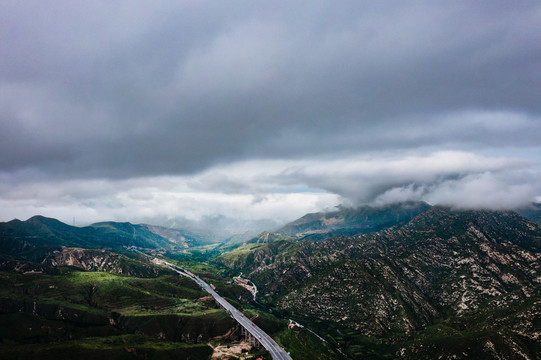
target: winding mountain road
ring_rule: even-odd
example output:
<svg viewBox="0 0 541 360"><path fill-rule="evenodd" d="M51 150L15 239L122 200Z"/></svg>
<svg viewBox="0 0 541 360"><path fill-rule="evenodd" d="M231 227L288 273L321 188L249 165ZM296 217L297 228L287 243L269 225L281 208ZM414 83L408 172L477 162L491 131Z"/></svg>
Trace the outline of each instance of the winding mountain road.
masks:
<svg viewBox="0 0 541 360"><path fill-rule="evenodd" d="M231 316L261 343L264 348L268 350L272 357L272 359L281 360L293 360L288 353L275 342L272 338L226 300L217 293L214 290L211 286L194 274L175 265L160 259L155 258L154 262L168 267L176 272L180 275L188 277L197 283L201 288L209 293Z"/></svg>

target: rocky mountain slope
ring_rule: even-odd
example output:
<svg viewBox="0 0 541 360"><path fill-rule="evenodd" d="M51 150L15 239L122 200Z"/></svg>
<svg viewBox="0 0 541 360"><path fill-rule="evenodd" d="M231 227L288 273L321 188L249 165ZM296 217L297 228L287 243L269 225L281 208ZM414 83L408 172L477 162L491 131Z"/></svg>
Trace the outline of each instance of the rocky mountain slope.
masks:
<svg viewBox="0 0 541 360"><path fill-rule="evenodd" d="M333 213L306 216L286 227L292 235L265 232L242 247L218 257L215 262L228 268L224 273L237 275L240 271L258 286L260 306L267 307L281 318L293 318L312 327L352 358L455 359L541 359L541 227L514 212L501 211L459 210L417 203L368 210L343 210ZM154 291L136 292L141 299L152 293L152 301L142 301L144 312L157 311L152 321L168 319L168 312L198 312L199 300L187 302L175 298L176 290L172 293L169 307L156 307L156 302L162 301L163 289L153 288L168 271L112 251L122 252L133 246L156 251L182 249L197 242L181 231L127 223L100 223L84 228L73 227L55 220L37 216L25 221L14 220L0 225L0 272L13 283L2 295L8 302L2 319L6 324L22 310L32 323L50 315L33 313L34 309L28 302L14 302L20 275L31 283L32 276L59 276L55 282L36 290L30 298L45 309L53 300L55 312L65 312L63 292L56 291L65 275L75 274L72 268L138 277ZM87 286L74 292L70 312L82 305L89 307L82 316L94 311L99 297L90 302L80 298L81 290L91 289L100 275L84 275L93 279ZM135 288L125 286L116 275L110 275L111 283L101 288L104 294L114 288L120 299ZM103 330L133 335L141 325L139 313L131 320L135 327L109 328L106 319ZM224 283L216 289L235 301L244 301L234 285ZM132 316L132 302L121 303L125 316ZM160 336L161 322L144 336ZM108 317L117 307L99 308ZM43 290L52 292L50 297L42 298ZM118 299L111 295L107 301L112 304ZM177 341L174 335L166 335L169 340ZM62 323L53 331L62 331ZM51 318L46 321L65 321Z"/></svg>
<svg viewBox="0 0 541 360"><path fill-rule="evenodd" d="M541 227L513 212L479 211L458 211L441 207L434 207L415 217L404 225L399 225L371 234L338 237L315 243L308 241L294 243L279 241L264 245L232 261L226 256L217 259L230 267L241 271L258 285L261 293L266 294L269 303L292 315L325 321L355 330L359 334L381 339L396 346L406 358L427 358L418 345L433 346L433 340L427 331L440 323L458 333L471 326L480 340L473 341L467 354L482 354L488 358L496 358L497 354L524 353L528 359L540 356L539 339L541 331L540 293L541 277ZM456 355L453 347L445 356ZM413 341L415 336L426 340ZM484 322L483 316L492 319ZM490 350L496 354L489 357Z"/></svg>

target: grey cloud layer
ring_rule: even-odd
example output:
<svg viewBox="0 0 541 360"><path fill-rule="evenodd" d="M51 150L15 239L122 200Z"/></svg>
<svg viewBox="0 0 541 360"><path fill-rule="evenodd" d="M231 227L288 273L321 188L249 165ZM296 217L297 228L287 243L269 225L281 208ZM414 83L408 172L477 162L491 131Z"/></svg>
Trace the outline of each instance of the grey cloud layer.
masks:
<svg viewBox="0 0 541 360"><path fill-rule="evenodd" d="M46 5L41 2L6 2L0 12L0 153L0 172L36 168L47 176L112 177L191 173L225 161L249 158L291 158L336 153L442 146L473 149L500 146L537 148L540 130L541 48L541 7L535 3L483 2L348 2L338 5L333 2L297 2L258 4L243 2L160 2L151 6L146 2L115 3L58 1ZM499 116L501 124L523 121L511 131L490 122Z"/></svg>
<svg viewBox="0 0 541 360"><path fill-rule="evenodd" d="M13 1L0 3L0 209L2 220L42 213L70 218L72 211L90 220L168 219L172 216L214 219L231 216L241 219L288 219L338 204L381 203L410 199L470 207L516 207L540 197L541 166L541 5L535 2L483 1L346 1L228 2L161 1L157 2Z"/></svg>

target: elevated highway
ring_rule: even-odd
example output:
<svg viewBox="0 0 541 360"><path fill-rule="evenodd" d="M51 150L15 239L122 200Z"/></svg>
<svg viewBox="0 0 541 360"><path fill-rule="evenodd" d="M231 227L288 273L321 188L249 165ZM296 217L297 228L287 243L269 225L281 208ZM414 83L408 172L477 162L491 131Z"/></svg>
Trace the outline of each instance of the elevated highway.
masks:
<svg viewBox="0 0 541 360"><path fill-rule="evenodd" d="M281 360L293 360L288 353L282 348L267 334L216 292L211 286L194 274L173 264L163 260L154 258L153 262L164 265L181 275L189 278L196 282L201 288L210 294L221 307L225 309L234 320L240 325L243 330L243 333L248 336L251 342L256 341L260 343L271 355L272 359Z"/></svg>

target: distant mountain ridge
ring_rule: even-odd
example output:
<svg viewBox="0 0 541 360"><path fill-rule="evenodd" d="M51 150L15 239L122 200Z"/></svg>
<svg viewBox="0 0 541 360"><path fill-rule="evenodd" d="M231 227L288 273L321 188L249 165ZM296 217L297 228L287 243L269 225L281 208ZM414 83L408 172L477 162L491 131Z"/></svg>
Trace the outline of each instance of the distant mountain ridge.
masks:
<svg viewBox="0 0 541 360"><path fill-rule="evenodd" d="M345 235L352 235L376 231L393 226L400 223L406 222L415 216L429 209L430 205L424 202L416 202L412 201L380 206L365 206L354 208L340 207L334 211L313 213L307 214L300 218L278 229L274 233L283 235L292 236L303 239L316 240L321 240L330 236Z"/></svg>
<svg viewBox="0 0 541 360"><path fill-rule="evenodd" d="M83 227L70 226L58 220L37 215L25 221L16 220L0 223L0 254L18 256L30 259L41 259L47 254L55 250L59 250L63 247L72 247L88 249L99 249L120 250L130 246L149 249L157 249L172 250L186 248L198 244L198 239L190 233L177 229L169 229L150 225L113 222L102 222Z"/></svg>

